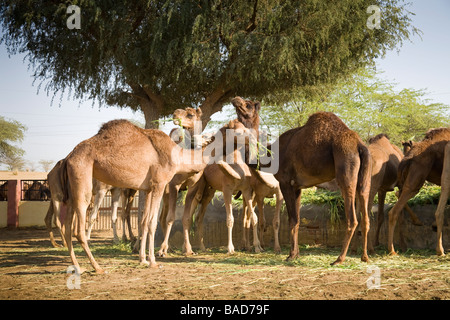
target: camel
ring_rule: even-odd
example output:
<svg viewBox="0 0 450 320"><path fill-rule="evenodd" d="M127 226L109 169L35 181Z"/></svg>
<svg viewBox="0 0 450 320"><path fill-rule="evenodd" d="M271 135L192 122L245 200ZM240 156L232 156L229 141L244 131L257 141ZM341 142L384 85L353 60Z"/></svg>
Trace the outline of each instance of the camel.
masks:
<svg viewBox="0 0 450 320"><path fill-rule="evenodd" d="M174 142L183 147L188 148L195 148L194 142L196 137L201 134L202 130L202 125L201 121L202 111L200 107L196 109L188 107L184 109L177 109L174 111L172 116L174 124L179 126L179 128L175 128L170 131L170 136Z"/></svg>
<svg viewBox="0 0 450 320"><path fill-rule="evenodd" d="M262 248L265 248L264 239L264 234L266 227L266 222L264 212L264 198L271 198L275 197L276 201L275 213L272 222L274 233L274 252L279 253L282 251L279 242L279 234L280 220L281 206L284 199L278 182L272 174L264 172L260 172L259 177L253 173L250 178L250 184L253 191L252 202L256 200L256 206L258 209L258 216L259 236ZM249 215L246 213L247 207L245 201L243 204L243 215L244 219L243 223L244 227L243 240L243 248L249 248L249 240L250 220L248 219ZM265 180L263 181L259 178L261 177Z"/></svg>
<svg viewBox="0 0 450 320"><path fill-rule="evenodd" d="M176 174L166 187L163 196L163 204L160 216L160 224L164 235L164 239L158 252L159 257L165 257L169 248L169 242L168 244L171 229L175 220L175 213L178 194L179 190L185 190L193 185L201 176L202 172L190 173ZM170 136L178 145L188 149L199 147L198 143L204 141L195 141L197 136L201 131L201 118L202 112L200 108L195 109L188 107L189 108L175 110L173 114L174 124L181 126L181 128L176 128L171 131Z"/></svg>
<svg viewBox="0 0 450 320"><path fill-rule="evenodd" d="M111 194L111 203L113 236L114 242L118 242L119 238L117 234L117 226L116 226L118 215L118 209L121 197L123 202L122 217L123 228L122 235L122 240L127 242L125 227L127 224L130 240L132 243L135 239L131 226L130 206L136 192L135 190L128 190L111 186L95 179L93 180L92 201L92 209L89 216L88 230L86 237L89 241L94 223L97 219L98 213L103 199L109 190ZM132 198L130 200L124 193L132 194ZM124 208L127 206L128 204L128 208Z"/></svg>
<svg viewBox="0 0 450 320"><path fill-rule="evenodd" d="M184 250L186 255L194 254L189 238L189 230L191 226L192 215L201 200L201 209L197 217L199 224L198 228L200 236L201 248L204 250L202 221L206 210L207 205L211 200L217 190L221 191L223 194L227 216L228 242L227 248L229 254L235 253L232 238L232 232L234 221L231 202L233 194L239 191L242 192L244 201L247 207L248 219L252 221L253 227L253 240L254 250L259 253L262 249L259 240L256 226L258 219L254 211L252 200L252 195L253 191L250 182L251 172L249 167L241 160L243 155L236 151L236 146L233 146L233 157L232 162L225 170L222 166L215 163L207 166L204 170L201 179L194 184L188 191L185 201L185 206L183 217ZM256 101L245 100L239 97L232 99L232 103L236 109L237 117L219 130L226 137L226 130L232 130L236 131L246 128L252 130L254 139L257 139L259 132L259 117L260 103ZM245 142L246 154L248 153L248 144ZM228 154L224 150L223 154Z"/></svg>
<svg viewBox="0 0 450 320"><path fill-rule="evenodd" d="M26 200L38 200L42 201L49 200L50 198L50 191L48 187L48 183L45 182L43 183L39 181L34 181L34 182L30 184L24 185L24 189L26 189L24 196L25 201Z"/></svg>
<svg viewBox="0 0 450 320"><path fill-rule="evenodd" d="M413 144L410 150L401 161L398 170L398 182L400 193L398 200L389 213L388 252L392 255L396 255L393 242L395 227L399 214L409 199L415 196L426 180L427 181L441 186L441 178L443 170L443 165L445 146L450 140L450 128L438 128L427 132L423 140ZM442 230L443 219L436 222L438 230ZM443 251L438 242L437 255L444 255Z"/></svg>
<svg viewBox="0 0 450 320"><path fill-rule="evenodd" d="M362 209L362 228L363 250L361 260L367 262L369 259L367 253L367 236L369 228L368 203L370 188L371 159L369 151L355 131L349 129L335 114L328 112L318 112L311 115L304 126L289 130L282 134L270 147L275 158L271 162L278 160L278 171L274 172L275 178L279 181L288 212L291 243L290 253L287 259L297 258L299 254L298 241L298 232L300 220L300 206L301 190L336 178L344 199L347 226L341 253L332 265L342 263L345 259L351 239L358 224L355 207L355 199L358 198ZM263 164L258 160L257 165L249 164L254 167L259 167L264 171L268 164Z"/></svg>
<svg viewBox="0 0 450 320"><path fill-rule="evenodd" d="M113 120L104 124L96 135L78 144L64 161L62 170L64 202L68 207L65 223L65 237L72 262L75 268L80 268L74 252L71 240L72 232L70 227L74 216L78 217L78 222L76 236L97 274L105 272L96 261L89 248L86 238L85 232L79 232L85 228L85 216L92 194L92 178L120 188L127 188L144 191L146 195L144 212L141 224L142 234L139 255L139 262L154 268L158 267L154 252L154 237L156 229L158 210L165 187L176 173L190 173L202 171L208 163L215 159L210 153L203 154L203 150L187 150L180 147L166 134L160 130L139 128L126 120ZM149 261L146 260L146 244L147 234L149 246ZM214 146L207 146L214 150Z"/></svg>
<svg viewBox="0 0 450 320"><path fill-rule="evenodd" d="M379 236L382 224L384 220L384 205L387 192L392 191L397 184L397 173L399 164L403 156L402 151L396 146L392 144L386 134L380 134L368 140L370 141L368 147L370 154L372 163L371 180L371 185L369 199L369 210L373 206L375 195L378 194L378 203L377 224L375 234L374 244L375 246L379 245ZM420 221L408 205L409 212L414 224L420 224ZM369 252L374 252L372 241L368 241ZM406 246L403 235L403 233L400 234L401 242ZM356 251L356 240L353 244L352 251Z"/></svg>
<svg viewBox="0 0 450 320"><path fill-rule="evenodd" d="M444 154L444 158L443 169L441 179L441 193L438 205L435 213L437 228L437 241L436 250L438 254L442 256L445 255L444 249L442 243L442 232L444 216L444 212L447 202L447 200L450 196L450 142L446 144Z"/></svg>

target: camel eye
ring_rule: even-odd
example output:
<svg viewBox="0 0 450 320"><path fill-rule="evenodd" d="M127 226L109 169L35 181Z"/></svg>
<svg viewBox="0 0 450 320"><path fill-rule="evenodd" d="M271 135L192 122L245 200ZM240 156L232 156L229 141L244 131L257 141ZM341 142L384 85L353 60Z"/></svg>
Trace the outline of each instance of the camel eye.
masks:
<svg viewBox="0 0 450 320"><path fill-rule="evenodd" d="M252 105L248 103L246 105L247 109L252 109Z"/></svg>
<svg viewBox="0 0 450 320"><path fill-rule="evenodd" d="M187 117L189 118L193 118L193 114L188 114Z"/></svg>

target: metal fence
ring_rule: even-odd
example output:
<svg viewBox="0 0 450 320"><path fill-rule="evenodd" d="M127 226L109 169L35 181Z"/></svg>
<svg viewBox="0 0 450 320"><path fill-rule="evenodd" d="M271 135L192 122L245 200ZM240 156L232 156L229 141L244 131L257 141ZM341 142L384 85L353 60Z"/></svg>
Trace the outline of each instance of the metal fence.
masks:
<svg viewBox="0 0 450 320"><path fill-rule="evenodd" d="M0 180L0 201L7 201L8 199L8 180Z"/></svg>
<svg viewBox="0 0 450 320"><path fill-rule="evenodd" d="M26 201L50 201L50 192L47 180L21 180L21 200Z"/></svg>

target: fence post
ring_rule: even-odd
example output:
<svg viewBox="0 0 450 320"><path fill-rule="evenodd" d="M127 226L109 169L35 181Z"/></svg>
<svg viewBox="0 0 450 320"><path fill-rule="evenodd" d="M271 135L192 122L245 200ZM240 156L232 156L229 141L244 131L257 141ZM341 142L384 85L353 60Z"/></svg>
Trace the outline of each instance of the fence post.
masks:
<svg viewBox="0 0 450 320"><path fill-rule="evenodd" d="M21 198L21 180L8 180L8 198L7 221L7 226L17 228L19 225L19 205Z"/></svg>

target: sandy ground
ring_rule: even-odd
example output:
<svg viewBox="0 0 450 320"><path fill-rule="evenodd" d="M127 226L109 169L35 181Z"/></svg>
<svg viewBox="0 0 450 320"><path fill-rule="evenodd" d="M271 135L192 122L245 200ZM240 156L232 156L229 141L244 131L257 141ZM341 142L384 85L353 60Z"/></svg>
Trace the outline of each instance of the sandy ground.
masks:
<svg viewBox="0 0 450 320"><path fill-rule="evenodd" d="M340 252L338 248L329 255L323 255L323 264L309 264L309 257L321 257L322 248L304 249L298 262L291 264L284 262L284 252L278 260L267 252L259 253L239 253L234 256L227 255L224 247L186 258L179 250L164 258L157 258L160 268L152 269L139 265L137 255L116 246L112 249L107 249L112 240L111 232L94 232L91 247L98 262L108 273L101 275L94 273L79 245L75 246L80 265L88 270L79 276L79 289L69 289L68 284L76 284L67 272L70 261L67 250L52 248L46 231L38 229L0 229L0 300L30 299L49 300L95 300L99 299L164 300L310 300L347 299L354 300L391 300L402 299L437 300L450 299L450 258L427 257L419 267L408 267L408 257L396 262L396 268L390 268L383 258L379 270L379 287L368 289L368 281L377 286L375 278L368 279L376 273L368 273L367 265L361 262L356 254L349 257L341 267L329 267L332 257ZM436 261L428 266L426 261Z"/></svg>

